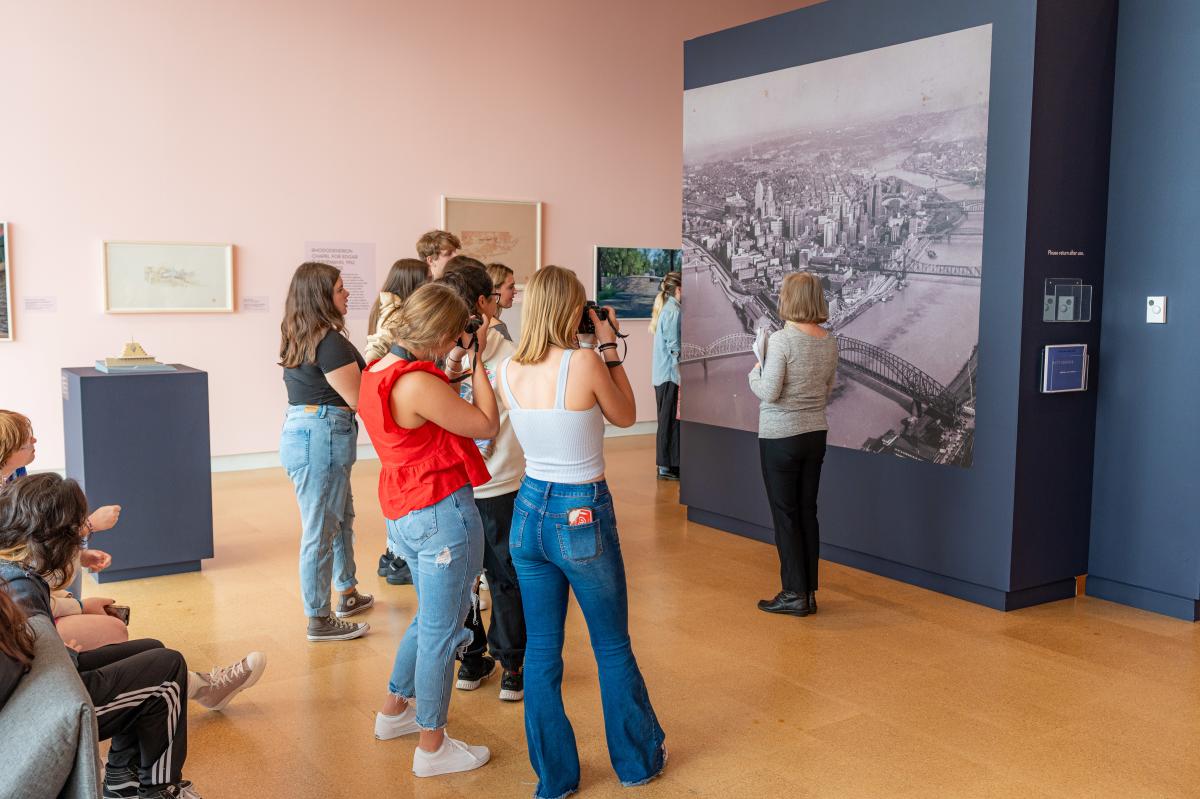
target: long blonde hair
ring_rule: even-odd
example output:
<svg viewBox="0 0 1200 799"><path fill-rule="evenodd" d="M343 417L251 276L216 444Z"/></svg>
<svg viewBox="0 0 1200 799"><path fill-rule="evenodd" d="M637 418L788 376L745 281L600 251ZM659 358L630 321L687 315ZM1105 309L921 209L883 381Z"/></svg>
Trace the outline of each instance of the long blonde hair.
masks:
<svg viewBox="0 0 1200 799"><path fill-rule="evenodd" d="M526 285L522 310L520 339L513 360L520 364L534 364L542 362L551 347L578 348L577 333L586 297L583 285L572 271L558 266L546 266L536 272Z"/></svg>
<svg viewBox="0 0 1200 799"><path fill-rule="evenodd" d="M659 291L655 298L649 329L650 334L656 333L659 316L668 298L674 295L675 290L682 286L682 277L681 272L673 271L666 274L662 280Z"/></svg>

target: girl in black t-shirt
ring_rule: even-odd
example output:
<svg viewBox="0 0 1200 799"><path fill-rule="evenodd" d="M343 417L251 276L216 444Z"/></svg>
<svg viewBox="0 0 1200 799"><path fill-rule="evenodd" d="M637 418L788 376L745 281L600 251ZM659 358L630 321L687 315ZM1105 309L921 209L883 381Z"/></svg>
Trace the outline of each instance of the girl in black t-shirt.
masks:
<svg viewBox="0 0 1200 799"><path fill-rule="evenodd" d="M308 262L297 268L289 287L282 329L280 356L289 403L281 438L280 458L295 487L302 523L300 558L301 591L308 623L307 636L309 641L336 641L357 638L369 630L369 624L340 621L370 608L374 598L357 592L353 540L354 511L349 475L356 458L358 427L356 417L363 359L345 335L345 318L349 296L338 270L327 264ZM340 597L335 611L330 600L331 583Z"/></svg>

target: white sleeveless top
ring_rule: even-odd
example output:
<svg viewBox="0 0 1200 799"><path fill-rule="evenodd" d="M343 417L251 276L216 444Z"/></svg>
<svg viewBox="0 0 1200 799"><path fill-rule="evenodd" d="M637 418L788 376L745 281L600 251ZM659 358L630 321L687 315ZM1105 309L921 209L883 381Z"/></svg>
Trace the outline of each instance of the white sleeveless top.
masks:
<svg viewBox="0 0 1200 799"><path fill-rule="evenodd" d="M605 466L603 454L604 418L599 405L580 411L565 409L565 398L570 359L575 350L565 349L561 358L554 407L545 409L523 409L510 390L507 375L511 358L504 360L500 370L500 379L509 407L509 420L525 454L527 477L552 483L581 484L598 481L603 476Z"/></svg>

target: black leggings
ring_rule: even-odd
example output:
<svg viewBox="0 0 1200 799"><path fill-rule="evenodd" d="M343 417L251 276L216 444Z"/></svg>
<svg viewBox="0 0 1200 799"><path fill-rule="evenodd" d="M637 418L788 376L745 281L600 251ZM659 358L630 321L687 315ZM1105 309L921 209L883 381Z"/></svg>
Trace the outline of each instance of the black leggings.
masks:
<svg viewBox="0 0 1200 799"><path fill-rule="evenodd" d="M105 646L78 655L80 677L95 707L100 740L113 739L107 761L111 766L137 769L142 788L179 782L186 754L187 698L188 669L183 655L150 638Z"/></svg>
<svg viewBox="0 0 1200 799"><path fill-rule="evenodd" d="M760 439L760 459L771 512L781 567L782 589L803 595L818 589L819 532L817 502L821 469L826 448L827 432L822 430L779 439Z"/></svg>

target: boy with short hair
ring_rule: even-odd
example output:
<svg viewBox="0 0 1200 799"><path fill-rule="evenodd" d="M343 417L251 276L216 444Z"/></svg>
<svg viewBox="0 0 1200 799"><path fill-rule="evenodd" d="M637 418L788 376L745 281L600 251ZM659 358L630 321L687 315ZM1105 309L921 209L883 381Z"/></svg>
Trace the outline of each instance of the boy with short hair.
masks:
<svg viewBox="0 0 1200 799"><path fill-rule="evenodd" d="M441 278L447 263L460 251L462 246L458 237L451 233L441 230L432 230L421 236L416 245L418 256L429 264L433 281Z"/></svg>

